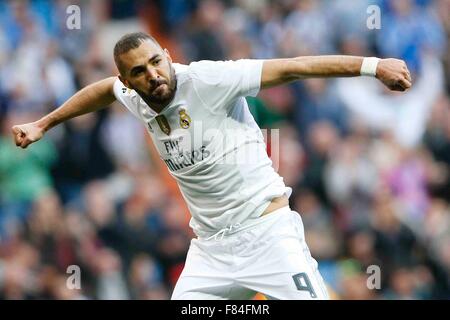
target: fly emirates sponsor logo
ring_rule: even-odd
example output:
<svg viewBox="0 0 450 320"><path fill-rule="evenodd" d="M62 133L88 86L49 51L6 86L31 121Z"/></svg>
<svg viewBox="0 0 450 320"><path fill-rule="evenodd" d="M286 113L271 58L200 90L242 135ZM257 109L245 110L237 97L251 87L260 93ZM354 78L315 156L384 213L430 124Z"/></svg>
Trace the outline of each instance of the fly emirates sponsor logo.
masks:
<svg viewBox="0 0 450 320"><path fill-rule="evenodd" d="M190 167L200 162L207 164L228 164L232 165L237 164L256 164L268 155L272 162L274 169L278 169L280 145L279 144L279 129L247 129L236 128L223 130L212 128L204 131L200 130L189 130L177 129L165 140L161 141L162 145L161 153L163 160L171 172L176 172L182 169ZM193 128L199 128L199 124L195 124Z"/></svg>

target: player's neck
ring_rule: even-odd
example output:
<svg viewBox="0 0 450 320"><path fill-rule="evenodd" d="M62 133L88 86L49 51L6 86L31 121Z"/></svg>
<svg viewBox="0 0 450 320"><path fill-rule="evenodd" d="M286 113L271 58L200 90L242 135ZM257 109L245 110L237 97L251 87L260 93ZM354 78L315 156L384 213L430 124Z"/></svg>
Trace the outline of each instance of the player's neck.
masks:
<svg viewBox="0 0 450 320"><path fill-rule="evenodd" d="M159 113L163 110L172 102L175 95L173 95L173 96L170 100L170 101L159 104L149 101L147 98L143 97L142 97L145 102L151 109L157 113Z"/></svg>

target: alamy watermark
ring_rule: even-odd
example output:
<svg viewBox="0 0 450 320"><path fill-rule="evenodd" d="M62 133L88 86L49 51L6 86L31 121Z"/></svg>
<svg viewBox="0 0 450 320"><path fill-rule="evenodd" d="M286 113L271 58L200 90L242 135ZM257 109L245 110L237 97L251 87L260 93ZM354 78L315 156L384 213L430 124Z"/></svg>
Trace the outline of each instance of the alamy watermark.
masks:
<svg viewBox="0 0 450 320"><path fill-rule="evenodd" d="M66 20L66 27L70 30L80 30L81 28L81 10L79 6L75 5L71 5L67 7L66 12L68 16Z"/></svg>
<svg viewBox="0 0 450 320"><path fill-rule="evenodd" d="M381 8L377 5L369 5L366 11L369 16L366 21L366 25L368 29L372 30L377 29L377 30L381 29Z"/></svg>
<svg viewBox="0 0 450 320"><path fill-rule="evenodd" d="M369 274L369 275L366 282L366 285L368 289L373 290L375 289L380 290L381 288L381 268L377 265L371 265L367 267L366 273Z"/></svg>
<svg viewBox="0 0 450 320"><path fill-rule="evenodd" d="M71 275L66 279L66 287L70 290L80 290L81 288L81 270L79 266L77 265L71 265L67 267L66 273Z"/></svg>

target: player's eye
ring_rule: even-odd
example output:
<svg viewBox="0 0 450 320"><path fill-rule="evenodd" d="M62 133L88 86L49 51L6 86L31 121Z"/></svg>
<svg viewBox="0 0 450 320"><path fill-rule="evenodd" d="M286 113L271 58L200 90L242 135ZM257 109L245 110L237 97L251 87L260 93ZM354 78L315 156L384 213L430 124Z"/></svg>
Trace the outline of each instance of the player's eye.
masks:
<svg viewBox="0 0 450 320"><path fill-rule="evenodd" d="M162 59L158 59L153 61L153 65L155 65L155 66L160 64L161 60Z"/></svg>
<svg viewBox="0 0 450 320"><path fill-rule="evenodd" d="M134 70L133 75L134 76L138 76L142 74L143 74L144 70L143 68L141 68Z"/></svg>

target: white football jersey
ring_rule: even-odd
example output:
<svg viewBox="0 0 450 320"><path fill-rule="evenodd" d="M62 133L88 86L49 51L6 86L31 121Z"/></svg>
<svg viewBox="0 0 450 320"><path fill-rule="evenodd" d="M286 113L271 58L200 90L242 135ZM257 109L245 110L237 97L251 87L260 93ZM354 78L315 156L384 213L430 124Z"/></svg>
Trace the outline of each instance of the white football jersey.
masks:
<svg viewBox="0 0 450 320"><path fill-rule="evenodd" d="M190 225L199 237L209 237L220 230L236 224L244 224L260 216L273 198L286 194L290 197L291 189L285 186L283 180L275 171L267 154L263 135L248 108L245 96L257 96L260 86L263 60L239 60L237 61L204 61L194 62L189 65L173 64L177 79L177 89L174 100L158 114L150 108L136 92L125 87L120 80L115 80L114 91L116 98L138 118L143 121L162 159L177 182L191 213Z"/></svg>

